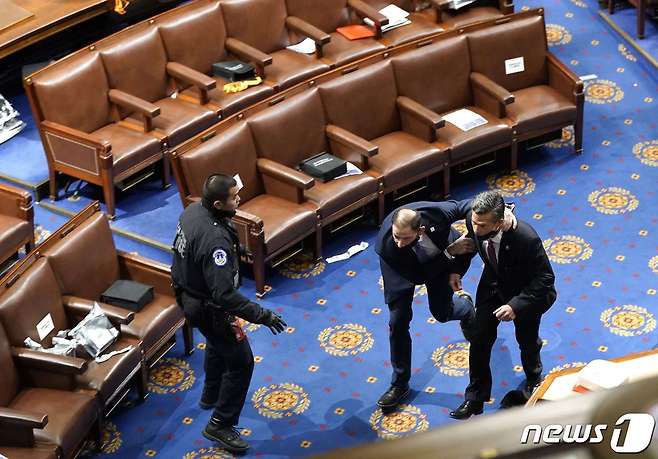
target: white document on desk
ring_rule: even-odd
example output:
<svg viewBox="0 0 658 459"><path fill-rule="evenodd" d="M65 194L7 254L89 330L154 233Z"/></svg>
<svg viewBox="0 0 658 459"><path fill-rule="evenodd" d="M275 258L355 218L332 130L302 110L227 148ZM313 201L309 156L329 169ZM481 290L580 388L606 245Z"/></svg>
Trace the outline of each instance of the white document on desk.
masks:
<svg viewBox="0 0 658 459"><path fill-rule="evenodd" d="M382 27L382 32L384 32L412 23L408 18L409 12L393 4L391 4L378 11L389 20L388 24ZM370 26L374 26L374 22L368 18L364 18L364 23Z"/></svg>
<svg viewBox="0 0 658 459"><path fill-rule="evenodd" d="M453 0L450 5L450 8L456 10L464 7L474 2L476 0Z"/></svg>
<svg viewBox="0 0 658 459"><path fill-rule="evenodd" d="M288 46L287 49L298 53L305 54L314 54L316 51L316 46L315 41L310 38L307 38L297 44Z"/></svg>
<svg viewBox="0 0 658 459"><path fill-rule="evenodd" d="M336 180L341 178L356 175L360 175L364 173L356 166L350 162L346 162L346 165L347 169L346 173L336 177L332 180Z"/></svg>
<svg viewBox="0 0 658 459"><path fill-rule="evenodd" d="M461 109L454 112L442 116L444 120L454 125L461 130L465 132L482 125L487 124L487 120L480 115L468 109Z"/></svg>

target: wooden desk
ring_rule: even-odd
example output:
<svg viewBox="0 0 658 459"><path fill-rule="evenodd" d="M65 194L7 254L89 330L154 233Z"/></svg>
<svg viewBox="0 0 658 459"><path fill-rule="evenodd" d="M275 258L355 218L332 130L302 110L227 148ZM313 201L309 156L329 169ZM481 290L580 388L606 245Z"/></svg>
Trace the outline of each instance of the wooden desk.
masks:
<svg viewBox="0 0 658 459"><path fill-rule="evenodd" d="M114 2L109 0L11 0L18 6L32 13L32 16L0 31L0 59L41 40L80 23L107 12L113 9Z"/></svg>
<svg viewBox="0 0 658 459"><path fill-rule="evenodd" d="M548 374L542 383L532 395L526 404L526 407L533 406L539 401L547 401L544 397L551 386L560 378L560 383L567 383L572 386L577 374L583 367L576 367ZM658 365L654 366L653 363L658 361L658 349L657 349L630 354L619 358L609 359L612 362L632 364L646 361L651 361L653 365L649 365L640 372L633 374L629 378L631 382L658 374ZM581 395L576 392L572 392L564 398Z"/></svg>

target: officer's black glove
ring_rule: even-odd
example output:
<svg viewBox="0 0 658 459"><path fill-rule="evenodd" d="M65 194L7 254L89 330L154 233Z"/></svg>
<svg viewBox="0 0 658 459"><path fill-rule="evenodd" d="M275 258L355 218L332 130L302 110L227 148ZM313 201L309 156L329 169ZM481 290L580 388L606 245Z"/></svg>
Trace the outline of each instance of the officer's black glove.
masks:
<svg viewBox="0 0 658 459"><path fill-rule="evenodd" d="M287 325L285 321L283 321L282 317L270 310L268 310L268 316L265 320L263 324L269 328L271 332L275 335L282 332L286 329Z"/></svg>

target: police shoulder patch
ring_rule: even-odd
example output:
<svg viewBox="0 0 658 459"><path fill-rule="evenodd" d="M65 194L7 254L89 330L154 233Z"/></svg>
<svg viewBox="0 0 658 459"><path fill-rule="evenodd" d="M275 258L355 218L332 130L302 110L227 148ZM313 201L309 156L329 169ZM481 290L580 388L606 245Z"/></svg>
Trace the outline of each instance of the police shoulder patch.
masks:
<svg viewBox="0 0 658 459"><path fill-rule="evenodd" d="M226 265L227 260L227 256L226 252L222 249L217 249L213 252L213 256L214 262L217 266L222 266Z"/></svg>

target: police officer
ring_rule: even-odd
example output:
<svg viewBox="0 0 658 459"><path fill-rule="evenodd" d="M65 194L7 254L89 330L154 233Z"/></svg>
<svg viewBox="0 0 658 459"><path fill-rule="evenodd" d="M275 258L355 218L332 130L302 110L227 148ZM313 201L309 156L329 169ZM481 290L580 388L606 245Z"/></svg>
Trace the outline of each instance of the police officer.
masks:
<svg viewBox="0 0 658 459"><path fill-rule="evenodd" d="M389 308L390 353L393 370L391 385L377 402L384 412L391 412L409 393L409 383L411 371L411 354L412 346L409 327L412 316L412 303L416 285L426 284L430 312L440 323L458 319L466 336L472 328L475 313L471 297L465 291L454 294L450 282L450 267L455 256L475 252L474 241L461 235L450 226L457 221L465 218L471 207L471 200L441 202L417 202L396 210L384 220L378 235L375 250L379 257L384 286L385 301ZM506 222L509 226L513 216L510 212Z"/></svg>
<svg viewBox="0 0 658 459"><path fill-rule="evenodd" d="M235 179L222 173L209 176L204 184L202 201L188 206L180 217L173 246L174 258L171 273L178 302L190 323L199 329L207 340L204 367L206 375L200 406L206 409L214 407L213 413L202 434L207 438L220 443L222 447L237 454L245 451L250 447L235 428L245 401L252 375L254 362L250 345L236 320L236 316L252 323L265 325L275 334L282 332L287 325L277 314L254 303L239 292L240 280L239 267L240 247L237 233L231 221L239 202L239 188Z"/></svg>

